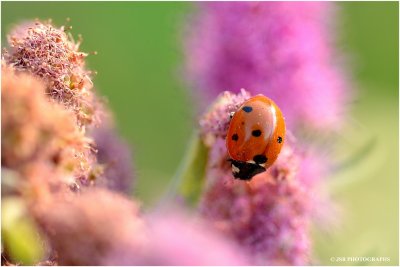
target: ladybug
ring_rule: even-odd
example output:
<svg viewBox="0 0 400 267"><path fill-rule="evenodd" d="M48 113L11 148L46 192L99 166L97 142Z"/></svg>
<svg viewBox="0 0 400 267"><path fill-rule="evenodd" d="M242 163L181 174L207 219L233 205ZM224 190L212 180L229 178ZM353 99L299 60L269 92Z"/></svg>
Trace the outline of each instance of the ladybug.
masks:
<svg viewBox="0 0 400 267"><path fill-rule="evenodd" d="M230 159L233 175L236 179L249 180L255 175L263 172L274 163L278 156L284 143L285 137L285 123L284 118L280 109L272 100L265 96L260 94L247 100L240 106L236 112L232 114L226 138L226 146Z"/></svg>

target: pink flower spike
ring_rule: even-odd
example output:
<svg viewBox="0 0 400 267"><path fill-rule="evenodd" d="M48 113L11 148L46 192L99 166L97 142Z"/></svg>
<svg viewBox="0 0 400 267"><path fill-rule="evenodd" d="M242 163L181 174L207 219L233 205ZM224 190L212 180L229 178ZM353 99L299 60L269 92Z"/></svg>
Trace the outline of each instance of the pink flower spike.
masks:
<svg viewBox="0 0 400 267"><path fill-rule="evenodd" d="M245 253L231 240L217 232L199 218L187 215L182 211L175 209L155 212L148 217L150 230L153 237L149 247L148 258L142 265L246 265L250 264Z"/></svg>
<svg viewBox="0 0 400 267"><path fill-rule="evenodd" d="M246 100L251 97L250 93L245 90L246 89L241 89L239 93L235 94L228 91L225 91L219 94L215 101L200 119L199 123L200 127L200 133L203 137L203 141L208 145L211 145L217 137L221 138L225 138L229 126L230 118L231 113L235 112L242 103Z"/></svg>
<svg viewBox="0 0 400 267"><path fill-rule="evenodd" d="M262 93L275 101L285 115L288 127L293 130L304 123L319 129L337 129L344 120L344 115L351 93L341 54L336 51L333 24L335 17L335 4L326 2L205 2L197 4L198 10L188 27L185 42L187 78L198 94L208 101L226 89L238 93L240 88L246 88L253 95Z"/></svg>

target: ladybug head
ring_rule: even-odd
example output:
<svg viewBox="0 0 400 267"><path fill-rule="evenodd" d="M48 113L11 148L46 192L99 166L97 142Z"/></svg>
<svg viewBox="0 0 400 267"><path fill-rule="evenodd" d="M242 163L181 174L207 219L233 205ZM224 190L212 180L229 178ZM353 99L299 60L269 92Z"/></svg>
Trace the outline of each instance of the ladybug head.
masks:
<svg viewBox="0 0 400 267"><path fill-rule="evenodd" d="M258 164L234 160L232 159L228 159L231 163L233 176L237 179L244 180L251 180L252 177L256 175L265 171L265 167L262 166Z"/></svg>

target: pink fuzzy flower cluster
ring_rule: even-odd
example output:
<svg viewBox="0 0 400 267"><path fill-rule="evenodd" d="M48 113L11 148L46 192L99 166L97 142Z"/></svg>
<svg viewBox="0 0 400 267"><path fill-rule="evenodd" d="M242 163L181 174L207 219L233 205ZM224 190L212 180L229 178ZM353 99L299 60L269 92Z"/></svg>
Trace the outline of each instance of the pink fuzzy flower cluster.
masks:
<svg viewBox="0 0 400 267"><path fill-rule="evenodd" d="M70 112L70 120L75 119L76 130L84 137L76 140L82 140L86 149L85 153L81 152L74 156L79 159L82 171L78 172L74 170L75 181L83 185L89 185L97 179L98 184L102 183L109 187L116 188L126 186L125 190L129 190L133 181L130 154L125 151L123 146L118 144L120 137L114 136L114 145L110 145L110 138L105 135L97 135L95 141L92 135L95 131L95 127L105 123L110 124L107 128L109 133L115 130L112 126L111 116L105 104L101 103L93 88L93 84L90 77L92 72L85 68L85 59L88 54L79 51L80 42L75 42L64 26L57 28L49 22L37 21L33 22L26 22L15 27L8 36L8 47L5 51L3 64L13 69L15 73L25 72L39 79L42 83L36 90L41 91L35 94L49 95L49 100L63 105L66 110ZM110 157L104 158L107 153L113 153L115 157L123 157L124 161L119 162L124 165L118 178L111 174L115 166ZM104 172L108 174L107 183L104 183ZM100 148L102 153L96 154L96 148ZM25 119L26 125L34 125L35 120L30 124ZM102 157L101 162L97 162L98 156ZM101 131L105 127L100 127L97 132ZM35 90L32 85L28 90ZM13 104L7 100L7 104Z"/></svg>
<svg viewBox="0 0 400 267"><path fill-rule="evenodd" d="M185 44L186 66L189 82L193 84L197 94L209 101L225 90L239 92L240 88L246 88L253 95L261 93L273 99L281 109L287 121L288 126L293 130L304 123L319 129L337 129L343 120L350 94L347 78L343 71L342 57L334 48L335 37L333 25L335 7L333 3L319 2L206 2L197 4L198 10L188 27Z"/></svg>
<svg viewBox="0 0 400 267"><path fill-rule="evenodd" d="M199 136L204 145L193 158L199 166L189 167L191 177L197 177L197 172L204 174L196 214L188 214L180 208L142 210L139 200L127 198L132 190L134 177L131 165L131 155L125 142L119 138L111 118L111 113L96 94L91 79L91 72L84 67L87 54L79 51L79 42L75 42L63 27L57 29L49 22L34 22L23 24L13 30L8 39L9 46L3 56L2 68L2 169L7 175L7 189L2 197L17 197L26 207L26 214L37 226L36 231L43 239L44 255L41 263L56 265L303 265L313 263L312 252L311 225L319 219L331 219L320 210L331 209L328 193L320 189L328 170L327 160L293 137L299 126L331 130L342 122L345 103L348 99L347 82L342 73L331 35L332 3L258 2L198 3L199 11L191 22L191 29L186 40L187 73L195 87L211 104L199 120ZM272 98L282 110L287 124L285 143L277 160L270 168L247 181L233 179L225 139L231 115L247 98L260 93ZM14 263L10 251L13 240L3 240L2 262ZM196 161L206 162L205 173L201 164Z"/></svg>
<svg viewBox="0 0 400 267"><path fill-rule="evenodd" d="M87 54L79 51L79 42L75 43L72 39L71 35L68 35L64 27L56 28L49 22L37 22L28 22L15 28L8 37L9 48L4 56L6 63L18 70L27 71L41 78L46 82L47 92L56 100L74 111L80 125L88 125L92 123L95 117L95 110L96 100L92 90L93 84L90 78L91 72L85 69L84 67Z"/></svg>
<svg viewBox="0 0 400 267"><path fill-rule="evenodd" d="M2 135L2 167L9 168L22 172L31 165L45 165L65 175L73 175L77 177L86 176L90 173L91 167L95 160L91 150L91 142L76 125L76 121L72 113L56 103L50 103L45 94L45 86L41 81L27 74L17 72L3 63L2 68L2 103L2 119L1 123Z"/></svg>
<svg viewBox="0 0 400 267"><path fill-rule="evenodd" d="M219 230L235 240L251 256L253 264L270 265L305 265L311 262L311 251L310 228L311 223L321 217L318 211L322 204L329 203L325 195L318 192L319 186L324 182L323 178L326 173L326 165L316 162L312 153L298 147L297 143L289 132L285 145L276 162L265 172L257 175L247 182L234 179L231 170L223 133L208 127L208 123L219 121L221 125L229 125L229 106L239 106L243 101L242 97L250 94L243 89L239 95L227 92L221 93L215 103L227 103L219 105L214 104L200 120L200 132L208 134L202 134L204 143L210 150L206 169L205 182L199 205L200 213ZM211 138L213 142L208 142ZM239 102L231 101L233 99Z"/></svg>
<svg viewBox="0 0 400 267"><path fill-rule="evenodd" d="M235 112L241 103L250 98L250 93L243 89L241 89L240 93L236 95L229 92L228 91L222 92L220 96L216 98L215 102L213 103L202 117L199 122L201 132L200 134L202 135L204 140L208 140L207 143L213 142L215 138L220 137L224 138L226 136L229 123L229 118L231 113Z"/></svg>
<svg viewBox="0 0 400 267"><path fill-rule="evenodd" d="M173 265L185 266L190 265L248 265L250 262L246 254L228 238L220 233L210 228L208 224L195 216L187 214L179 208L165 208L151 212L144 217L147 224L146 232L148 240L140 253L135 254L133 250L128 248L121 248L111 255L104 263L106 265Z"/></svg>
<svg viewBox="0 0 400 267"><path fill-rule="evenodd" d="M351 96L348 80L344 72L341 55L336 51L333 24L336 10L334 4L318 2L206 2L197 4L197 11L187 29L185 40L186 69L188 80L195 90L195 95L201 96L210 107L199 120L201 138L209 150L204 185L199 206L201 214L218 229L234 239L252 258L252 264L273 265L303 265L312 263L312 245L309 226L314 222L325 225L333 216L320 211L333 208L327 191L322 189L330 166L325 151L312 151L309 143L297 141L292 134L300 133L300 129L316 129L329 132L338 129L344 121L347 102ZM255 94L262 94L272 99L281 109L285 119L287 130L286 142L276 162L265 172L257 175L247 182L233 179L224 140L229 123L229 114L246 99Z"/></svg>
<svg viewBox="0 0 400 267"><path fill-rule="evenodd" d="M125 144L116 133L108 110L97 110L85 95L90 87L83 78L86 74L83 68L83 57L74 58L80 54L61 29L56 29L52 25L38 23L18 28L11 39L12 49L2 62L2 171L7 177L7 186L1 199L10 198L17 199L25 208L20 211L26 219L25 226L34 232L34 239L41 237L39 242L33 242L37 247L33 251L44 251L41 261L32 263L42 265L148 265L152 264L193 265L249 265L248 257L231 240L212 229L199 218L186 216L182 210L176 208L165 211L143 212L137 200L127 198L132 188L132 172L130 154ZM32 244L28 243L27 247L14 246L15 239L3 237L2 264L23 264L17 256L24 253L12 250L21 249L28 255ZM91 120L80 116L87 111L87 102L97 112L104 112L97 128L91 127ZM74 84L66 75L76 75L82 83Z"/></svg>

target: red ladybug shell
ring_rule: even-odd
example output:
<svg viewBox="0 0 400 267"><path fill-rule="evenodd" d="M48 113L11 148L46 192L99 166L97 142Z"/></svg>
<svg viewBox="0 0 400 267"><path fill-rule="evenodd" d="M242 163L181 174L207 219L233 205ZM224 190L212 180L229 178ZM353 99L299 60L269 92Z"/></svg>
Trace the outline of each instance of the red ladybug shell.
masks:
<svg viewBox="0 0 400 267"><path fill-rule="evenodd" d="M281 111L275 103L270 99L262 95L257 95L244 102L234 114L230 123L226 139L226 145L232 164L232 170L235 177L240 179L247 180L251 179L256 174L264 171L275 162L278 156L284 143L285 137L285 122Z"/></svg>

